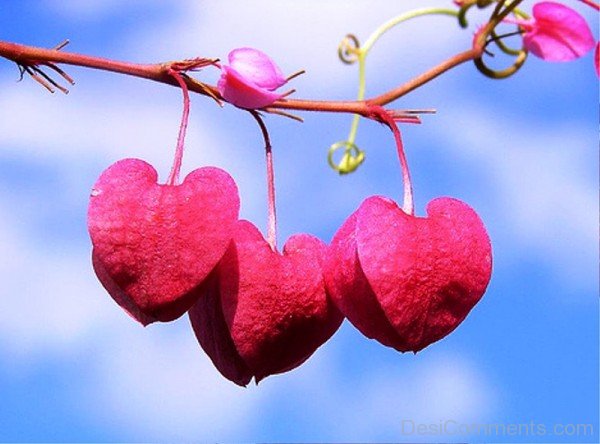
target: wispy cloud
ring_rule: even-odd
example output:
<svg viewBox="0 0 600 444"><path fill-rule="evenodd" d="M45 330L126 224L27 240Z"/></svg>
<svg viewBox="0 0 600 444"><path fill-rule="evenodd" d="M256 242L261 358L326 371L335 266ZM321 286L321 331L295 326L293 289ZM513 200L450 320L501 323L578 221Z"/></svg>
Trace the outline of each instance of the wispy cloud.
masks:
<svg viewBox="0 0 600 444"><path fill-rule="evenodd" d="M492 224L496 225L504 251L511 251L512 259L517 261L526 257L544 263L557 271L554 278L559 279L574 290L588 294L597 288L597 261L598 215L599 207L597 195L598 179L597 172L598 156L596 148L598 135L584 122L564 122L560 124L550 124L541 119L512 119L504 117L500 124L493 115L477 106L463 101L462 112L469 116L469 125L456 125L449 119L441 119L433 129L452 151L452 155L476 162L486 173L486 178L495 198L489 205Z"/></svg>
<svg viewBox="0 0 600 444"><path fill-rule="evenodd" d="M177 441L197 440L201 441L238 440L249 434L255 421L259 421L261 409L260 404L265 401L265 391L255 387L244 389L231 383L220 375L198 345L188 324L189 320L185 317L175 324L153 326L145 330L132 328L123 334L109 336L93 371L96 384L88 393L91 399L95 399L96 413L100 421L118 430L123 430L125 435L144 440Z"/></svg>
<svg viewBox="0 0 600 444"><path fill-rule="evenodd" d="M287 406L296 424L297 439L328 437L332 440L399 440L403 420L428 423L446 419L473 421L496 414L499 407L493 380L476 360L459 355L421 354L415 359L401 355L367 375L340 366L339 356L366 350L350 348L335 337L299 370L267 379L258 387L240 389L222 378L202 352L184 318L172 325L156 325L144 330L128 319L97 283L89 264L89 248L39 248L40 228L14 216L20 198L49 210L52 193L60 194L85 213L85 196L98 171L119 157L140 156L155 165L164 178L171 163L180 112L180 96L176 90L156 85L132 88L132 80L86 72L70 97L49 96L26 80L16 88L12 77L3 84L0 100L0 143L3 155L29 157L64 176L64 181L49 192L20 195L9 186L0 192L0 278L3 282L0 300L0 350L12 357L8 365L25 367L45 358L85 352L93 342L95 354L80 381L73 381L93 406L94 419L135 439L188 440L272 440L264 414ZM597 165L597 155L589 156L590 140L577 126L540 126L533 137L527 123L511 122L514 133L508 134L474 104L462 101L462 112L471 117L468 129L440 117L425 130L444 141L449 155L477 161L487 172L487 184L498 198L486 209L511 254L507 260L518 264L523 257L532 257L559 271L556 278L589 292L597 272L597 176L590 172L590 164ZM377 25L406 6L384 1L362 2L357 6L341 0L322 2L315 9L302 2L263 1L251 2L176 2L179 14L162 23L146 23L147 28L131 29L121 49L139 60L163 60L194 55L224 56L234 46L249 45L265 48L288 72L306 67L309 75L297 81L299 96L352 97L355 91L355 67L349 68L336 61L337 41L351 30L363 39ZM321 125L308 115L309 122L292 138L288 124L272 123L282 148L277 154L281 209L301 225L330 232L332 221L340 221L357 202L357 195L376 188L375 181L362 175L336 186L315 163L325 161L314 150L307 154L282 154L310 144L326 146L346 134L332 135L329 118ZM239 113L194 101L184 166L188 170L207 163L224 167L236 178L243 197L243 215L262 225L265 210L264 169L260 136ZM394 38L382 40L380 50L373 51L373 84L392 81L386 75L406 68L394 57L397 45L415 53L431 44L438 48L414 63L430 63L456 42L449 38L440 43L438 32L420 33L418 23ZM52 4L66 16L90 22L114 14L117 2L75 2ZM362 139L376 138L366 124L360 128ZM412 34L428 36L415 43ZM505 139L487 137L504 133ZM303 192L311 197L299 202ZM478 186L465 178L466 186Z"/></svg>

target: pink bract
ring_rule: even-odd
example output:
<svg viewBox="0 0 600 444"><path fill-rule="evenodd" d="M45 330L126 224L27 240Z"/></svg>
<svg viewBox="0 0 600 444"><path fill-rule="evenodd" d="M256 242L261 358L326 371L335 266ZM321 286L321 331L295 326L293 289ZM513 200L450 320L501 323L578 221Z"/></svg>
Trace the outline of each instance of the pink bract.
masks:
<svg viewBox="0 0 600 444"><path fill-rule="evenodd" d="M363 334L399 351L418 351L446 336L459 325L482 296L491 276L491 244L481 221L471 208L456 199L440 198L433 200L427 207L428 216L423 218L407 215L394 201L375 195L365 200L356 212L351 215L334 236L324 266L324 273L328 290L340 310Z"/></svg>
<svg viewBox="0 0 600 444"><path fill-rule="evenodd" d="M225 171L211 167L200 168L189 174L181 185L157 185L157 171L146 162L136 159L126 159L115 163L103 172L93 188L88 211L88 227L93 245L93 265L98 278L115 301L134 318L144 325L157 321L171 321L182 315L202 294L199 287L223 256L233 235L239 209L238 190L233 180Z"/></svg>
<svg viewBox="0 0 600 444"><path fill-rule="evenodd" d="M256 49L250 48L239 48L230 52L228 57L229 65L222 66L222 73L217 85L219 91L223 98L232 104L241 108L250 109L256 109L266 107L284 96L273 91L288 82L275 62L264 53Z"/></svg>
<svg viewBox="0 0 600 444"><path fill-rule="evenodd" d="M252 48L238 48L230 52L228 56L229 66L249 81L262 88L273 90L278 88L286 83L287 81L281 69L263 52Z"/></svg>
<svg viewBox="0 0 600 444"><path fill-rule="evenodd" d="M561 62L573 60L583 56L594 47L594 39L592 33L585 19L576 11L564 5L553 2L540 2L533 6L533 18L528 20L509 20L520 25L525 32L524 38L524 46L533 54L547 61Z"/></svg>
<svg viewBox="0 0 600 444"><path fill-rule="evenodd" d="M322 260L326 251L326 245L315 237L305 234L293 235L286 243L282 254L273 251L257 228L249 221L238 221L234 238L220 263L204 286L205 296L199 299L189 312L190 320L198 341L222 375L239 385L245 386L253 378L257 382L270 375L288 371L300 365L314 353L316 349L329 339L339 327L343 318L327 294L322 271Z"/></svg>

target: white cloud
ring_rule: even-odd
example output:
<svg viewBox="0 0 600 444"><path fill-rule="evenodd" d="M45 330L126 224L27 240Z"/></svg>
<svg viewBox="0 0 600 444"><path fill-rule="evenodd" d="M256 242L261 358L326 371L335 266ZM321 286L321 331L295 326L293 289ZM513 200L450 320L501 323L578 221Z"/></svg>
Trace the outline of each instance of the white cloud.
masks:
<svg viewBox="0 0 600 444"><path fill-rule="evenodd" d="M0 99L1 118L0 129L0 143L21 153L43 158L51 157L68 161L74 158L92 158L97 156L118 158L127 155L149 156L158 162L172 159L179 122L180 110L179 102L166 98L167 106L150 106L140 97L139 101L132 100L126 96L125 86L108 93L85 84L77 87L85 91L77 91L66 97L47 94L36 86L26 85L20 88L7 88ZM204 144L210 145L210 141L202 140Z"/></svg>
<svg viewBox="0 0 600 444"><path fill-rule="evenodd" d="M363 362L355 364L361 368L350 371L331 358L343 354L335 340L287 379L269 381L274 385L273 395L284 398L281 402L295 406L307 413L301 417L314 427L314 432L301 430L304 438L310 440L353 441L385 441L420 440L425 438L411 433L411 424L437 424L441 421L452 421L462 424L487 421L497 413L498 397L492 383L476 363L461 354L447 355L436 353L422 353L416 356L396 354L388 350L376 355L378 360L387 352L393 354L393 359L376 363Z"/></svg>
<svg viewBox="0 0 600 444"><path fill-rule="evenodd" d="M336 368L336 340L293 373L266 379L258 388L240 389L222 378L199 348L185 318L172 326L153 326L145 330L132 323L108 297L93 276L87 250L51 253L37 249L32 234L10 217L10 189L0 194L0 276L3 282L0 304L0 347L16 359L12 366L50 354L78 353L95 343L93 361L82 381L90 383L84 392L108 427L122 427L135 436L168 440L246 440L260 422L262 412L280 400L296 396L306 421L320 424L336 440L371 440L375 430L389 441L399 436L403 419L433 424L443 418L466 422L494 414L498 399L490 381L474 361L454 356L397 356L398 366L385 366L340 384L340 377L353 371ZM506 200L492 205L522 254L533 253L556 268L567 281L576 283L589 274L590 245L597 246L597 192L586 167L575 159L589 148L577 135L577 128L544 128L545 137L527 138L527 127L515 123L510 145L489 139L490 134L507 133L488 119L472 120L484 114L464 103L460 111L471 118L470 130L439 120L427 130L437 131L459 149L454 155L479 159ZM251 45L264 48L289 71L306 67L310 74L297 81L303 96L355 95L355 68L345 67L335 59L339 38L351 30L364 39L374 27L406 6L381 1L352 6L344 0L321 2L316 9L303 2L267 1L253 2L190 1L182 7L179 21L149 29L133 30L127 47L136 60L158 60L199 54L224 56L234 46ZM180 113L179 92L156 84L132 88L133 80L115 79L112 74L78 74L82 79L68 98L47 95L36 85L3 86L0 98L0 143L1 149L62 165L60 171L68 171L82 161L107 163L126 156L142 157L156 166L164 178L170 167ZM194 100L185 163L187 170L203 164L224 165L236 179L244 197L245 214L262 227L264 208L264 167L257 134L252 134L252 154L239 142L248 139L246 128L229 135L220 119L230 123L246 116L197 105L201 99ZM422 25L418 23L383 41L373 53L372 66L401 69L392 54L407 43L404 39ZM115 2L72 2L66 12L90 20L112 13ZM439 43L439 32L418 32L420 40L409 51ZM434 63L447 45L454 44L453 36L422 60ZM333 200L334 191L326 189L323 201ZM548 150L550 146L570 146L569 150ZM99 85L90 84L88 79L102 79ZM82 186L82 180L73 180L73 186ZM379 76L373 67L373 80Z"/></svg>
<svg viewBox="0 0 600 444"><path fill-rule="evenodd" d="M106 338L106 345L101 351L94 377L95 385L89 389L90 398L95 400L95 409L99 417L114 427L125 430L138 440L179 441L197 441L238 440L252 429L252 423L260 414L260 403L264 401L265 391L251 386L246 389L238 387L221 376L196 341L186 316L175 324L152 326L146 329L130 329L119 335L111 335Z"/></svg>
<svg viewBox="0 0 600 444"><path fill-rule="evenodd" d="M6 375L26 375L45 360L73 359L83 353L90 358L79 364L83 370L78 379L69 382L70 391L84 410L94 413L93 419L113 431L124 431L137 439L184 440L196 439L206 441L238 438L251 428L253 419L260 411L258 406L269 392L255 387L243 390L221 377L197 343L186 317L173 325L154 325L145 329L131 319L111 300L95 277L90 264L89 249L74 249L68 246L64 250L39 248L4 205L0 205L0 242L3 254L0 258L0 276L2 280L2 292L0 296L0 354L11 357L3 361Z"/></svg>
<svg viewBox="0 0 600 444"><path fill-rule="evenodd" d="M39 162L50 162L64 170L66 177L74 178L76 187L90 187L95 179L79 174L76 170L82 164L98 167L126 157L142 158L154 166L159 174L159 181L164 181L171 168L181 113L181 93L175 89L158 84L132 89L131 79L117 80L99 85L92 83L99 75L95 73L90 77L82 76L81 82L68 97L47 94L36 85L25 84L20 87L6 87L0 98L0 145L3 153L34 159ZM249 117L242 115L246 128L237 132L228 131L218 120L230 118L232 110L223 110L214 105L193 101L182 170L182 177L195 168L209 165L223 168L236 179L242 198L242 213L244 217L262 221L265 213L264 155L259 133ZM254 132L251 142L242 134L244 130ZM235 128L240 122L229 120Z"/></svg>
<svg viewBox="0 0 600 444"><path fill-rule="evenodd" d="M440 418L464 421L480 418L493 411L494 397L489 383L472 362L458 357L441 357L429 354L396 356L397 362L393 367L364 365L364 371L339 367L334 358L348 352L335 337L307 362L293 372L268 378L257 387L239 388L222 377L199 347L185 317L170 325L159 324L143 329L127 317L110 299L94 278L86 254L48 255L41 253L14 227L18 225L4 217L2 225L3 245L12 260L1 262L0 269L6 291L0 302L3 321L0 325L0 348L12 356L10 367L23 370L45 356L76 355L85 349L93 355L80 379L72 382L74 391L99 423L139 440L220 440L261 439L266 426L264 412L273 410L278 403L293 404L299 413L296 432L300 438L305 432L317 439L325 434L335 440L371 440L374 435L389 439L400 436L402 421L435 422ZM306 423L314 426L313 432L302 430ZM30 275L23 272L28 269L34 269Z"/></svg>
<svg viewBox="0 0 600 444"><path fill-rule="evenodd" d="M75 252L67 244L64 249L51 249L36 245L36 241L30 237L26 225L13 216L14 212L0 193L0 243L3 247L0 262L0 274L2 281L2 291L0 295L0 311L2 318L0 325L0 348L8 351L13 357L11 364L19 367L38 357L56 353L61 354L74 352L82 347L98 333L97 328L109 329L116 316L115 307L96 280L90 265L89 250L79 250Z"/></svg>
<svg viewBox="0 0 600 444"><path fill-rule="evenodd" d="M384 369L381 375L375 375L366 391L370 400L367 405L378 406L371 411L372 421L379 424L379 429L389 431L388 439L392 439L392 433L399 437L403 433L412 434L412 424L437 424L441 421L455 421L459 423L469 423L475 421L481 421L495 413L497 402L494 391L484 375L472 361L456 356L443 356L430 359L423 357L405 374ZM366 437L371 429L367 428L361 433ZM410 437L419 438L418 434Z"/></svg>
<svg viewBox="0 0 600 444"><path fill-rule="evenodd" d="M121 0L88 0L84 1L74 0L49 0L44 6L54 13L67 20L78 21L92 22L104 19L113 15L121 11L125 7L129 7L133 4L141 5L139 0L128 0L126 3Z"/></svg>
<svg viewBox="0 0 600 444"><path fill-rule="evenodd" d="M491 113L464 101L460 111L469 117L469 125L457 125L450 119L440 119L433 129L444 140L452 141L447 146L456 148L451 155L477 162L482 170L487 172L489 181L497 200L491 203L495 215L492 222L497 225L502 236L503 250L511 252L517 260L528 257L550 266L557 271L555 276L570 286L574 293L595 291L597 273L598 211L597 169L598 159L594 137L582 124L567 122L552 125L540 120L512 120L504 118L500 125ZM489 137L495 133L499 137Z"/></svg>

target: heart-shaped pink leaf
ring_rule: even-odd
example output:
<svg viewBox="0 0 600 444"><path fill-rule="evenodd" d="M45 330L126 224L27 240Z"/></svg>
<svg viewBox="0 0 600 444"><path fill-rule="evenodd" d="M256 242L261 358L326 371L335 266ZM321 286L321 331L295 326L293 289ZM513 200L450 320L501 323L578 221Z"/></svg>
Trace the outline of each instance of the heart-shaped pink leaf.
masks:
<svg viewBox="0 0 600 444"><path fill-rule="evenodd" d="M225 171L212 167L200 168L189 174L181 185L157 185L157 172L150 164L138 159L126 159L117 162L103 172L93 188L88 213L88 226L93 245L93 264L98 277L114 300L133 317L144 325L157 321L171 321L182 315L200 296L199 286L209 274L223 255L232 237L239 210L239 200L237 188L232 178Z"/></svg>
<svg viewBox="0 0 600 444"><path fill-rule="evenodd" d="M455 199L438 197L427 205L428 217L422 218L408 215L394 202L386 198L375 196L366 200L335 235L324 268L328 288L334 300L344 315L364 334L400 351L418 351L447 335L459 325L484 293L491 275L491 244L481 220L469 206Z"/></svg>
<svg viewBox="0 0 600 444"><path fill-rule="evenodd" d="M196 303L189 312L191 322L199 342L222 374L237 384L245 385L254 377L257 382L269 375L280 373L293 369L302 363L339 328L343 318L329 298L324 285L321 261L327 246L313 236L302 234L291 237L285 245L283 254L273 251L257 228L247 221L239 221L234 239L216 270L209 298L203 298Z"/></svg>

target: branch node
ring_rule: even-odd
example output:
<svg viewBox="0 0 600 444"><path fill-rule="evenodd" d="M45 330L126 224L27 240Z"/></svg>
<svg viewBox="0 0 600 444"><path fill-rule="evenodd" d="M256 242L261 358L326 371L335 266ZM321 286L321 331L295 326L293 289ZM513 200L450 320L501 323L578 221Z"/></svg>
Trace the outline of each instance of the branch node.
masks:
<svg viewBox="0 0 600 444"><path fill-rule="evenodd" d="M48 68L56 73L64 80L71 85L75 84L74 80L64 71L51 61L41 61L23 58L14 60L18 67L20 74L18 81L22 81L25 74L26 73L34 80L51 93L54 93L57 89L65 94L68 94L69 90L65 87L61 85L49 75L42 70L42 66ZM52 50L59 51L69 43L69 40L66 40L55 46Z"/></svg>
<svg viewBox="0 0 600 444"><path fill-rule="evenodd" d="M171 76L173 71L181 74L187 84L192 85L198 88L215 101L218 105L222 107L223 103L220 97L216 95L212 88L211 88L206 84L195 79L186 74L190 72L198 71L203 68L209 66L220 67L219 63L219 59L214 59L198 57L197 58L187 59L180 61L165 63L163 66L166 73Z"/></svg>

